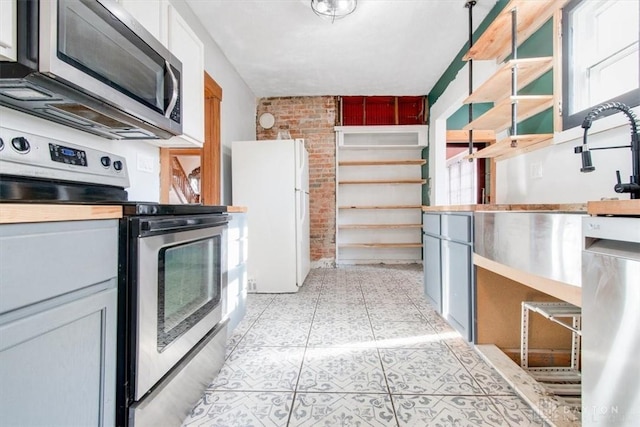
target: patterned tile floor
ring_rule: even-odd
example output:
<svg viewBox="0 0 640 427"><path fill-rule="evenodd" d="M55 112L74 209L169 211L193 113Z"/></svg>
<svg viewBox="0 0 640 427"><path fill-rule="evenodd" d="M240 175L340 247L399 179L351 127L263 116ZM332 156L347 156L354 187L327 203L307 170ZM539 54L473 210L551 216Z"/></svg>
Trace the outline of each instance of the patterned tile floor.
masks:
<svg viewBox="0 0 640 427"><path fill-rule="evenodd" d="M221 371L184 423L182 427L283 426L447 426L540 426L545 425L490 366L484 363L471 347L440 317L423 297L421 267L412 266L358 266L312 270L304 285L297 294L249 294L247 315L229 338L226 361Z"/></svg>

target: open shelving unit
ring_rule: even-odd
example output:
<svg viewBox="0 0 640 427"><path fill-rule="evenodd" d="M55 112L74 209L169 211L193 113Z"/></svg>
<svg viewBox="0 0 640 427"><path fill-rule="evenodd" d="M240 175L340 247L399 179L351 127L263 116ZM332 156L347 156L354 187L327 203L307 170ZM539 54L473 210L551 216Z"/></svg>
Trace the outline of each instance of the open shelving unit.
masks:
<svg viewBox="0 0 640 427"><path fill-rule="evenodd" d="M518 134L517 127L518 123L557 105L557 99L554 94L544 95L518 95L520 90L553 68L557 63L556 56L521 59L517 57L518 46L558 12L569 0L540 0L536 1L518 0L511 0L462 59L467 60L495 60L502 63L510 54L513 58L505 62L496 72L464 100L465 104L493 102L494 107L464 127L463 130L492 130L498 133L511 127L511 135L467 157L468 158L493 158L500 160L549 145L553 138L553 134Z"/></svg>
<svg viewBox="0 0 640 427"><path fill-rule="evenodd" d="M427 180L422 177L422 166L427 162L422 157L422 151L426 143L427 127L422 125L408 126L346 126L336 127L337 157L336 262L344 264L388 263L404 263L421 262L421 211L422 189Z"/></svg>

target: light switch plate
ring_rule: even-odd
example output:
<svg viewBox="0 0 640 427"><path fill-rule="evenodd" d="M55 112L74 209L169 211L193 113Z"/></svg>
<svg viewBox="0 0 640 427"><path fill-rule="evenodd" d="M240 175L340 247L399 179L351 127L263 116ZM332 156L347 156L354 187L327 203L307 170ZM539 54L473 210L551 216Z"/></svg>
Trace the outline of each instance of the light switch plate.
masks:
<svg viewBox="0 0 640 427"><path fill-rule="evenodd" d="M138 154L137 157L137 167L138 171L152 173L154 172L154 159L151 157Z"/></svg>
<svg viewBox="0 0 640 427"><path fill-rule="evenodd" d="M530 165L530 178L533 179L541 179L543 176L543 168L541 163L539 162L535 162Z"/></svg>

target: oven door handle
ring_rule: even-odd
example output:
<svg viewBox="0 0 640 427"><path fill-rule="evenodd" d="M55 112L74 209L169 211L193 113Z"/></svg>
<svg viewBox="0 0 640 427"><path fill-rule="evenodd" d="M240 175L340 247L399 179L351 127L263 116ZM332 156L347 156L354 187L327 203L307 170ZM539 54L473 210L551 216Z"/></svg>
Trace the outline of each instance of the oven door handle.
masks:
<svg viewBox="0 0 640 427"><path fill-rule="evenodd" d="M174 218L152 219L142 219L140 222L140 236L143 237L152 235L163 234L202 228L209 228L219 226L225 226L228 222L228 215L222 214L220 215L196 216L183 216Z"/></svg>

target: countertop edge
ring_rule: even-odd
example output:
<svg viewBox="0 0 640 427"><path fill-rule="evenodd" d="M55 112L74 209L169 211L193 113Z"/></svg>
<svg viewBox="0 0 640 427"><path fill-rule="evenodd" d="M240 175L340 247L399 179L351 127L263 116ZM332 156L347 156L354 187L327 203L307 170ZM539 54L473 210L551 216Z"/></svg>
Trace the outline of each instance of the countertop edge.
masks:
<svg viewBox="0 0 640 427"><path fill-rule="evenodd" d="M627 200L615 200L593 201L588 202L587 206L587 210L590 215L613 215L636 216L640 216L640 199L629 199Z"/></svg>
<svg viewBox="0 0 640 427"><path fill-rule="evenodd" d="M116 219L122 218L122 206L100 205L94 206L90 205L54 204L28 204L2 203L0 206L0 224L30 223L41 222L64 221L91 220Z"/></svg>
<svg viewBox="0 0 640 427"><path fill-rule="evenodd" d="M582 212L587 213L587 204L583 203L577 203L575 204L497 204L459 205L422 206L422 212L458 212L463 211L467 212L488 211L534 211L567 212Z"/></svg>
<svg viewBox="0 0 640 427"><path fill-rule="evenodd" d="M248 210L248 208L243 206L227 206L227 212L230 213L246 213Z"/></svg>

